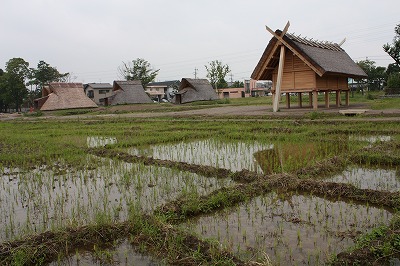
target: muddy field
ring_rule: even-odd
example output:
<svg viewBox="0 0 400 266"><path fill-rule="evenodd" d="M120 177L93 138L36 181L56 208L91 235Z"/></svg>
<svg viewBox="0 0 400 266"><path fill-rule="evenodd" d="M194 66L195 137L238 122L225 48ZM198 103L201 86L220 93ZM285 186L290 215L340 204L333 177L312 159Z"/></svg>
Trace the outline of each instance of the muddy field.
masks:
<svg viewBox="0 0 400 266"><path fill-rule="evenodd" d="M395 112L361 117L310 117L305 113L294 120L286 117L290 111L281 113L279 121L256 115L257 119L246 121L246 117L269 111L264 106L242 106L243 119L233 118L231 107L189 110L179 114L138 113L69 116L67 121L48 114L43 117L7 120L0 123L2 156L0 170L1 176L0 261L3 265L268 265L383 264L394 263L399 256L400 242L400 219L397 211L400 201L400 127Z"/></svg>

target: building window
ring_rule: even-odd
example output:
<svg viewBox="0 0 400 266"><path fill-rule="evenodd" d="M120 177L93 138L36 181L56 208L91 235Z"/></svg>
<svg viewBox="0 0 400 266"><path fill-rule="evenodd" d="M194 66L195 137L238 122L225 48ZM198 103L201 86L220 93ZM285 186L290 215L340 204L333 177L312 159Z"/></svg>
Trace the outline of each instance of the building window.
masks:
<svg viewBox="0 0 400 266"><path fill-rule="evenodd" d="M87 96L90 98L94 98L94 91L93 90L89 90L87 93Z"/></svg>
<svg viewBox="0 0 400 266"><path fill-rule="evenodd" d="M99 94L104 94L109 93L110 90L99 90Z"/></svg>

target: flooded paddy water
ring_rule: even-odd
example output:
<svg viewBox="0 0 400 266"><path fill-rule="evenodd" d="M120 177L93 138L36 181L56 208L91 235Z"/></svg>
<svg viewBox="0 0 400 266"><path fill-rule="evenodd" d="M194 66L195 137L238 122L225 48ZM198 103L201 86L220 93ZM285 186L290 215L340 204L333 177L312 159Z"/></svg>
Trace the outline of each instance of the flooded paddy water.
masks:
<svg viewBox="0 0 400 266"><path fill-rule="evenodd" d="M370 189L374 190L396 192L400 191L400 169L392 169L370 168L356 166L352 166L347 169L343 172L339 174L323 180L338 183L348 183L362 189Z"/></svg>
<svg viewBox="0 0 400 266"><path fill-rule="evenodd" d="M353 245L355 237L361 233L365 233L375 227L386 224L390 221L392 214L384 209L341 201L333 201L309 195L271 193L253 199L233 209L222 211L215 215L209 215L194 219L184 225L189 232L194 231L201 236L218 240L222 245L230 250L234 250L239 257L246 260L267 255L276 265L321 265L333 254L340 252Z"/></svg>
<svg viewBox="0 0 400 266"><path fill-rule="evenodd" d="M53 262L48 265L53 266L69 266L92 265L124 265L128 266L133 265L158 266L166 265L150 257L137 252L132 245L129 244L127 239L113 248L104 249L98 248L93 252L89 252L81 251L77 252L73 255L67 258Z"/></svg>
<svg viewBox="0 0 400 266"><path fill-rule="evenodd" d="M0 210L2 214L0 218L0 240L4 241L24 234L42 232L46 230L59 228L71 225L82 225L104 219L115 221L123 221L127 219L130 207L141 210L146 213L150 213L159 206L185 193L207 194L222 187L229 186L231 181L227 179L208 178L192 173L167 168L128 163L90 156L87 169L79 170L61 166L55 168L44 166L25 172L6 169L1 173L0 184L1 193L0 198Z"/></svg>
<svg viewBox="0 0 400 266"><path fill-rule="evenodd" d="M151 216L158 207L185 195L205 195L236 184L228 178L213 178L171 168L88 155L84 168L75 168L64 164L62 160L28 170L21 170L17 168L5 168L0 170L0 213L0 241L4 242L24 236L67 227L108 222L123 222L129 220L132 209ZM211 212L176 226L190 234L195 232L200 239L216 239L222 247L244 261L261 259L267 257L276 265L322 265L334 254L341 252L354 245L355 237L381 225L388 225L394 214L384 208L290 192L283 194L272 192L265 195L253 197L233 208ZM349 151L349 142L365 142L369 145L392 140L390 136L351 136L343 141L310 141L306 142L286 141L222 141L213 138L172 143L141 146L121 150L112 146L119 143L116 137L86 136L86 147L92 149L107 147L106 149L136 156L151 157L156 159L229 169L233 172L245 169L260 174L265 178L274 173L292 173L304 167L312 167L314 163L335 156L339 156ZM88 252L77 250L75 255L55 261L50 265L102 265L106 264L127 265L161 265L156 261L137 252L126 239L114 248ZM349 183L361 189L399 192L399 170L370 168L358 166L348 166L343 172L327 177L321 182Z"/></svg>

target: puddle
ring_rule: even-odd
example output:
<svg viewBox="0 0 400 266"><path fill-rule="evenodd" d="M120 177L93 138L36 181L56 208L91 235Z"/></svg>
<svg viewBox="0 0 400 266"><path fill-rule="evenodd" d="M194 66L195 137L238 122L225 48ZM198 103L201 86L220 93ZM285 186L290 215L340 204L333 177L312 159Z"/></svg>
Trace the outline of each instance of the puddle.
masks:
<svg viewBox="0 0 400 266"><path fill-rule="evenodd" d="M87 137L87 147L90 148L103 147L107 145L117 144L117 138L113 137L92 136L89 137Z"/></svg>
<svg viewBox="0 0 400 266"><path fill-rule="evenodd" d="M356 141L362 141L367 142L372 144L378 142L387 142L392 140L391 136L387 136L383 135L379 136L361 136L351 135L350 137L349 135L349 140Z"/></svg>
<svg viewBox="0 0 400 266"><path fill-rule="evenodd" d="M284 197L275 193L256 198L232 210L213 215L201 217L183 226L190 231L195 232L205 238L216 238L225 247L244 260L248 259L263 258L266 253L275 265L304 265L309 264L313 265L324 264L331 254L340 252L353 245L353 238L360 232L364 233L372 228L382 224L388 224L392 217L391 213L383 209L337 201L330 201L319 197L299 195L295 194Z"/></svg>
<svg viewBox="0 0 400 266"><path fill-rule="evenodd" d="M12 176L2 174L0 180L0 213L0 241L10 240L19 235L40 232L70 225L84 225L105 217L114 221L123 221L128 218L130 205L147 213L167 202L175 199L183 193L196 193L203 195L225 186L229 186L233 182L229 179L208 178L192 173L179 171L174 169L134 164L91 156L88 160L89 169L79 170L57 166L55 170L51 167L43 167L22 173L17 173Z"/></svg>
<svg viewBox="0 0 400 266"><path fill-rule="evenodd" d="M256 142L224 142L210 139L191 142L184 142L173 144L153 145L139 149L129 149L128 153L132 155L153 157L157 159L168 160L215 167L229 169L233 171L240 171L245 169L262 173L262 170L255 159L254 154L263 150L269 150L273 148L273 144L264 144Z"/></svg>
<svg viewBox="0 0 400 266"><path fill-rule="evenodd" d="M48 265L52 266L66 266L95 265L136 265L153 266L157 266L166 265L154 260L148 256L143 255L135 251L133 247L126 241L122 242L124 243L119 244L116 248L112 249L97 249L96 252L91 252L77 251L74 255L57 262L53 262Z"/></svg>
<svg viewBox="0 0 400 266"><path fill-rule="evenodd" d="M254 156L262 171L267 174L272 173L288 172L305 167L309 165L318 159L322 159L330 155L337 155L347 150L347 143L339 142L335 142L331 143L323 142L318 143L312 142L308 143L281 143L274 145L272 149L255 152Z"/></svg>
<svg viewBox="0 0 400 266"><path fill-rule="evenodd" d="M331 182L343 183L347 183L352 184L357 187L363 189L368 189L384 191L383 190L394 192L398 192L400 189L400 171L384 169L371 169L363 168L353 167L348 169L340 174L324 180Z"/></svg>

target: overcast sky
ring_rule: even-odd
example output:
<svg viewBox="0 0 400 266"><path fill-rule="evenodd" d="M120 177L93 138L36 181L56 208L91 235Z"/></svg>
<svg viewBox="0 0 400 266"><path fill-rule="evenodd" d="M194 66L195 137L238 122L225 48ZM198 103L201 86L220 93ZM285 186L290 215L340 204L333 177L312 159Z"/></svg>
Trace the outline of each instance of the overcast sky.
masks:
<svg viewBox="0 0 400 266"><path fill-rule="evenodd" d="M265 30L265 24L274 30L283 28L288 20L291 25L288 32L315 39L340 43L346 36L347 40L342 46L354 61L358 61L367 58L376 61L377 65L386 66L394 61L381 49L383 44L392 42L395 26L400 23L400 0L336 0L332 1L310 0L301 1L295 0L278 1L260 0L83 0L0 0L0 68L4 69L6 61L15 57L21 57L30 63L30 67L36 67L39 61L43 60L63 73L68 72L72 73L75 82L111 82L120 78L117 68L123 63L138 58L143 58L151 63L154 68L160 69L157 81L180 79L184 77L193 78L197 67L197 78L205 78L206 74L205 65L214 60L219 60L231 67L233 80L241 80L250 76L272 35Z"/></svg>

